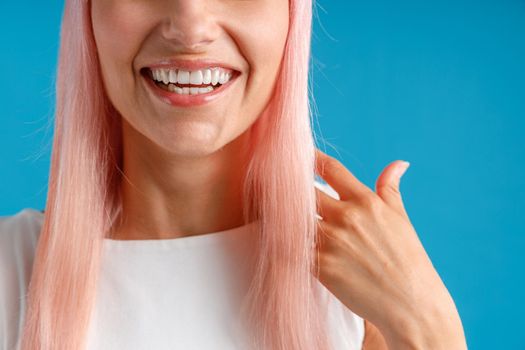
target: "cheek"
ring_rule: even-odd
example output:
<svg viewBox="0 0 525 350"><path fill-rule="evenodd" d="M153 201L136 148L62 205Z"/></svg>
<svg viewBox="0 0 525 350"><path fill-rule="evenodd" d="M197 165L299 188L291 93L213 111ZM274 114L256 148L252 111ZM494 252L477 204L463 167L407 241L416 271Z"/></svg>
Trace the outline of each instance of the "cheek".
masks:
<svg viewBox="0 0 525 350"><path fill-rule="evenodd" d="M288 2L280 0L264 0L259 2L253 2L253 7L242 13L238 13L234 16L237 20L232 23L232 31L237 37L237 42L244 57L247 61L249 67L246 98L250 100L249 104L260 110L270 97L277 75L282 58L289 27L289 21Z"/></svg>
<svg viewBox="0 0 525 350"><path fill-rule="evenodd" d="M154 18L150 7L144 6L144 2L95 0L92 6L92 26L103 76L109 95L113 98L120 91L122 86L132 86L133 72L132 67L133 59L136 55L145 36L149 30L150 22Z"/></svg>
<svg viewBox="0 0 525 350"><path fill-rule="evenodd" d="M148 31L151 24L155 19L151 6L146 6L145 2L123 1L110 1L98 0L93 2L92 11L92 19L93 29L98 48L104 52L109 51L118 56L129 56L134 54L131 48L138 48L141 42Z"/></svg>
<svg viewBox="0 0 525 350"><path fill-rule="evenodd" d="M280 1L262 1L265 5L252 13L248 19L243 21L243 32L246 33L244 40L246 47L246 51L250 61L250 65L256 69L265 70L275 70L280 63L288 31L288 6L286 2Z"/></svg>

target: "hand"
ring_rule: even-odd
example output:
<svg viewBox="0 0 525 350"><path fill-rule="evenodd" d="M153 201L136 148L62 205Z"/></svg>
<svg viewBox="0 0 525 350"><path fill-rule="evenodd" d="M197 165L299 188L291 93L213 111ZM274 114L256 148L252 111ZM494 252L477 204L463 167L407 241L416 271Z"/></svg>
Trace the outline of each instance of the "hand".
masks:
<svg viewBox="0 0 525 350"><path fill-rule="evenodd" d="M429 332L436 332L436 341L443 338L444 330L462 339L463 330L453 301L426 253L407 215L399 189L399 183L406 163L397 160L386 167L376 182L376 193L363 184L337 160L317 150L316 155L316 172L339 194L340 200L332 197L316 188L320 215L323 219L318 220L317 247L319 252L316 266L319 270L319 280L345 305L355 313L375 324L391 345L402 342L412 342L435 346L431 343ZM426 339L406 339L408 333L413 333L415 337L422 336Z"/></svg>

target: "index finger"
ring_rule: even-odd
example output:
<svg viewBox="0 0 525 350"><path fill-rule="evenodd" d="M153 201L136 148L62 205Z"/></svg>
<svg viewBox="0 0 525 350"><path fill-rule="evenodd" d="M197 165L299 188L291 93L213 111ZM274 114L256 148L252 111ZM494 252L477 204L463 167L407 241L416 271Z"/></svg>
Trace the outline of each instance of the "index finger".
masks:
<svg viewBox="0 0 525 350"><path fill-rule="evenodd" d="M320 176L338 193L341 200L345 200L371 194L372 190L361 182L338 160L328 155L316 148L316 153L315 171Z"/></svg>

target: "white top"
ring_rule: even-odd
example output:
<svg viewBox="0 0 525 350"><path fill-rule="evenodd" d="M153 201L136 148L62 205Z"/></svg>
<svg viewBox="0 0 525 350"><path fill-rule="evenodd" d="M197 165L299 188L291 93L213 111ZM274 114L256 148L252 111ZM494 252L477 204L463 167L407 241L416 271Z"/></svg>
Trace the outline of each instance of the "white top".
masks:
<svg viewBox="0 0 525 350"><path fill-rule="evenodd" d="M247 230L247 225L228 230L200 235L158 240L104 240L102 268L92 320L89 332L87 350L175 349L200 350L215 349L245 349L242 328L238 328L236 312L238 306L235 286L241 286L236 281L242 274L242 265L226 252L231 247L238 246ZM13 350L20 333L25 309L25 295L31 272L34 253L44 216L43 212L30 208L26 208L11 216L0 216L0 350ZM364 320L345 306L319 282L319 286L330 300L329 307L329 331L335 350L361 349L364 336ZM318 184L320 188L335 193L328 185Z"/></svg>

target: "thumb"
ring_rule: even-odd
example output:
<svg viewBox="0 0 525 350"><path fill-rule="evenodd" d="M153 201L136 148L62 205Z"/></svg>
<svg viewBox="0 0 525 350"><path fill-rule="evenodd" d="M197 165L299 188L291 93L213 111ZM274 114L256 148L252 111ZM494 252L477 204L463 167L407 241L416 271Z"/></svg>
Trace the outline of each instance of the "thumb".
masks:
<svg viewBox="0 0 525 350"><path fill-rule="evenodd" d="M399 188L400 186L400 181L402 176L410 165L410 163L406 161L395 161L387 166L376 181L376 193L391 207L399 213L403 215L408 216L405 209Z"/></svg>

